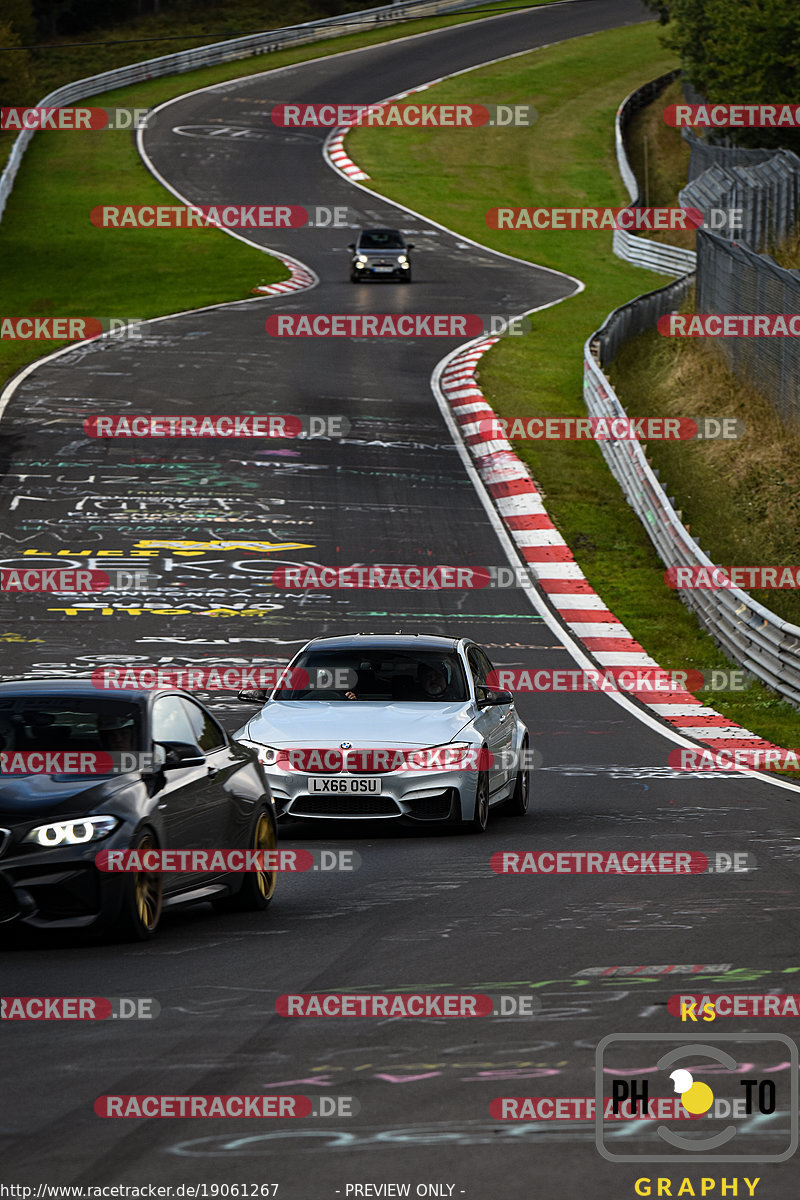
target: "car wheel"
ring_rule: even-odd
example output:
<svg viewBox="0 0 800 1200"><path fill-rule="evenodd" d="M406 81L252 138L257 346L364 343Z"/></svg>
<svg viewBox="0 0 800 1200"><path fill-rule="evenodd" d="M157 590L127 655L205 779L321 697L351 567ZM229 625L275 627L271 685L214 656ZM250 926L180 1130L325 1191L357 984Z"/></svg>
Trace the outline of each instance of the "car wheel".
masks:
<svg viewBox="0 0 800 1200"><path fill-rule="evenodd" d="M269 906L275 890L277 871L245 872L244 881L240 889L234 895L219 897L212 902L215 909L221 912L263 911ZM277 837L275 821L271 813L262 808L257 815L248 849L263 851L274 851L277 847Z"/></svg>
<svg viewBox="0 0 800 1200"><path fill-rule="evenodd" d="M163 886L161 874L154 872L142 871L126 875L123 884L123 898L119 916L111 929L112 936L118 940L131 941L145 941L154 937L160 921L163 902ZM148 830L138 832L130 849L143 853L149 850L158 850L158 845L154 834Z"/></svg>
<svg viewBox="0 0 800 1200"><path fill-rule="evenodd" d="M474 814L471 820L463 822L464 831L470 833L485 833L488 824L489 802L489 779L488 772L480 772L478 778Z"/></svg>
<svg viewBox="0 0 800 1200"><path fill-rule="evenodd" d="M516 815L521 816L526 814L529 806L530 786L530 772L527 767L521 766L516 776L515 787L511 797L503 806L503 810L509 815ZM528 749L528 737L523 738L520 754L524 756Z"/></svg>
<svg viewBox="0 0 800 1200"><path fill-rule="evenodd" d="M355 273L351 273L350 276L350 281L351 283L355 283L359 282L360 276L356 275Z"/></svg>

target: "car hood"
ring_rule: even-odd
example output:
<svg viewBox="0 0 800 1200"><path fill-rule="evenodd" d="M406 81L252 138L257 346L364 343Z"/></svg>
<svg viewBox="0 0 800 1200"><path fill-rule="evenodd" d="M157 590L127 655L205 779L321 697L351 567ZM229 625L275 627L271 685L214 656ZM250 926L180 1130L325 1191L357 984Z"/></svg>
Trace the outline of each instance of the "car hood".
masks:
<svg viewBox="0 0 800 1200"><path fill-rule="evenodd" d="M371 249L367 250L360 250L355 253L365 256L369 258L396 258L402 255L408 257L408 251L404 249L388 249L384 250L376 249Z"/></svg>
<svg viewBox="0 0 800 1200"><path fill-rule="evenodd" d="M88 815L120 789L130 784L131 775L119 775L99 781L95 778L78 778L74 776L20 775L0 777L0 825L5 817L17 819L45 814L60 818Z"/></svg>
<svg viewBox="0 0 800 1200"><path fill-rule="evenodd" d="M472 718L470 702L431 703L338 701L273 701L233 736L280 748L317 748L338 747L342 741L350 741L354 747L398 748L440 745L452 741Z"/></svg>

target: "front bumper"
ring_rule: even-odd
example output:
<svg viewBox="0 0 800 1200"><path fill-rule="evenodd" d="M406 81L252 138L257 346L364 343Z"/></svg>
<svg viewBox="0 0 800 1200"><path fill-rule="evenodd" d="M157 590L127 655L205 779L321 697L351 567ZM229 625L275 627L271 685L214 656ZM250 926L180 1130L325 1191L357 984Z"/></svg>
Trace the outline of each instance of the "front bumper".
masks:
<svg viewBox="0 0 800 1200"><path fill-rule="evenodd" d="M309 774L265 769L279 815L301 819L342 820L397 820L419 822L468 820L473 816L477 789L477 772L473 770L421 771L398 771L370 777L382 779L380 794L311 793L308 789ZM342 772L336 779L358 779L363 777L355 773Z"/></svg>
<svg viewBox="0 0 800 1200"><path fill-rule="evenodd" d="M356 276L363 278L388 279L407 278L410 274L410 264L403 265L384 259L373 262L369 262L359 268L354 261L351 272Z"/></svg>
<svg viewBox="0 0 800 1200"><path fill-rule="evenodd" d="M92 926L100 921L112 920L118 914L122 901L124 876L101 873L94 864L94 857L100 850L127 847L128 841L117 842L116 836L79 847L28 852L0 857L0 925L19 923L36 929L78 929Z"/></svg>

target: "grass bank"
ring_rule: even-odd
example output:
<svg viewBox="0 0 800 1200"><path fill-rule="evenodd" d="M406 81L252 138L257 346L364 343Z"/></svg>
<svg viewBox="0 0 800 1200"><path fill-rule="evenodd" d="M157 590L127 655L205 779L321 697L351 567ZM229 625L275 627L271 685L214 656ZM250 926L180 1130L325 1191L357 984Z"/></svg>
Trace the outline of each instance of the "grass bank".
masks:
<svg viewBox="0 0 800 1200"><path fill-rule="evenodd" d="M620 205L628 200L617 171L614 149L614 116L620 100L638 86L678 65L659 43L657 26L649 23L560 44L439 84L425 95L432 101L533 102L540 115L534 128L472 131L464 138L442 130L355 130L347 139L348 150L371 177L370 187L488 246L577 276L587 285L582 293L552 308L533 314L533 330L523 338L504 339L481 361L480 384L496 411L502 416L585 416L582 394L582 353L584 341L613 308L667 280L623 263L612 254L610 233L492 231L485 224L485 212L495 205L546 206ZM712 670L728 663L663 579L663 569L642 527L609 474L597 445L581 442L517 443L516 448L543 489L550 514L594 587L651 654L666 668ZM701 694L722 712L776 743L794 747L800 737L798 712L755 683L746 692ZM665 410L645 371L636 380L640 410L647 415L659 415ZM709 503L707 517L711 523L722 521L717 507ZM687 416L699 411L693 395Z"/></svg>

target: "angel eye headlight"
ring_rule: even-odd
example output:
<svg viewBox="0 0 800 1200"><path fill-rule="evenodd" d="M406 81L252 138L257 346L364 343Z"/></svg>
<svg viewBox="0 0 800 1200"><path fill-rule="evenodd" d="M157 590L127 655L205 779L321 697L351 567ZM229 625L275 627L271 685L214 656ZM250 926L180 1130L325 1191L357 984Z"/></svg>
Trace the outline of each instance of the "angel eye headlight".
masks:
<svg viewBox="0 0 800 1200"><path fill-rule="evenodd" d="M69 845L78 845L102 839L110 834L121 822L114 816L95 816L79 819L52 823L36 827L26 834L23 842L31 842L45 848L53 848Z"/></svg>
<svg viewBox="0 0 800 1200"><path fill-rule="evenodd" d="M278 749L246 739L239 739L240 743L256 751L259 760L263 766L270 767L275 766L277 762L279 753Z"/></svg>

